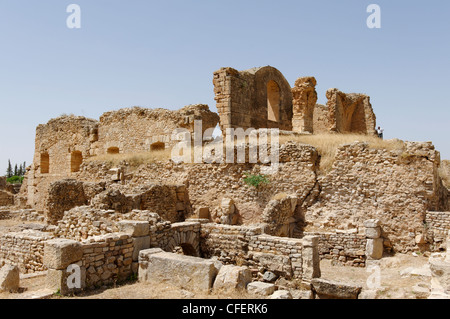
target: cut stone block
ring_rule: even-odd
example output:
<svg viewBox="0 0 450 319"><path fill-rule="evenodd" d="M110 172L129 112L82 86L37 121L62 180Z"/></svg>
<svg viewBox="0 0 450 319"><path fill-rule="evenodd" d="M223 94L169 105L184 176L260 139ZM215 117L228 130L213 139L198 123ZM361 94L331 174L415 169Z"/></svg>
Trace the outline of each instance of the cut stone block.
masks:
<svg viewBox="0 0 450 319"><path fill-rule="evenodd" d="M56 269L60 270L65 269L70 265L79 261L82 259L83 253L81 243L73 240L63 239L54 239L45 242L44 249L44 256L43 260L46 267L50 269Z"/></svg>
<svg viewBox="0 0 450 319"><path fill-rule="evenodd" d="M254 294L257 295L268 296L274 293L276 289L276 287L274 284L261 282L252 282L247 285L247 289L248 293Z"/></svg>
<svg viewBox="0 0 450 319"><path fill-rule="evenodd" d="M245 289L248 283L252 282L252 274L250 270L246 267L242 267L231 265L226 265L221 267L217 276L214 282L214 289Z"/></svg>
<svg viewBox="0 0 450 319"><path fill-rule="evenodd" d="M340 282L337 282L320 278L315 278L311 280L312 291L317 299L358 299L359 294L361 293L362 287L360 286L356 286Z"/></svg>
<svg viewBox="0 0 450 319"><path fill-rule="evenodd" d="M133 261L138 261L140 251L148 249L150 246L150 236L145 236L141 237L137 237L133 238L134 244L134 248L132 257Z"/></svg>
<svg viewBox="0 0 450 319"><path fill-rule="evenodd" d="M14 265L5 265L4 267L0 269L0 291L13 292L17 292L19 288L20 282L20 272L18 267Z"/></svg>
<svg viewBox="0 0 450 319"><path fill-rule="evenodd" d="M383 254L383 240L382 238L379 238L375 239L367 239L366 248L366 255L368 259L373 259L378 260L376 259L381 259Z"/></svg>
<svg viewBox="0 0 450 319"><path fill-rule="evenodd" d="M375 228L381 226L381 224L380 220L376 219L370 219L365 221L364 221L363 225L365 226L363 227L370 228Z"/></svg>
<svg viewBox="0 0 450 319"><path fill-rule="evenodd" d="M195 257L165 252L156 252L151 250L141 251L139 257L139 281L157 284L162 283L178 287L188 287L192 290L205 291L209 291L212 287L218 271L215 265L214 261Z"/></svg>
<svg viewBox="0 0 450 319"><path fill-rule="evenodd" d="M381 227L376 227L372 228L366 228L365 233L366 237L367 237L371 239L375 239L380 237L381 235Z"/></svg>
<svg viewBox="0 0 450 319"><path fill-rule="evenodd" d="M59 291L59 293L63 295L67 295L71 293L75 293L80 291L86 287L86 271L85 267L80 266L78 271L69 271L65 270L49 269L47 273L46 282L46 288L50 289L55 292Z"/></svg>
<svg viewBox="0 0 450 319"><path fill-rule="evenodd" d="M293 297L289 291L287 290L277 290L268 298L271 299L293 299Z"/></svg>
<svg viewBox="0 0 450 319"><path fill-rule="evenodd" d="M149 222L147 221L121 220L123 221L118 222L119 231L122 232L129 234L132 237L141 237L149 235Z"/></svg>

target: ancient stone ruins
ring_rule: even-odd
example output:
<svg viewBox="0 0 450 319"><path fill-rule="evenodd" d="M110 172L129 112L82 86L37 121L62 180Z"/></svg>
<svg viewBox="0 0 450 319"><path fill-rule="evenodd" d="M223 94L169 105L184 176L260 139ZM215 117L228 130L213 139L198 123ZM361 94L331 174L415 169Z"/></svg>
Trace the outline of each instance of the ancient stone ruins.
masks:
<svg viewBox="0 0 450 319"><path fill-rule="evenodd" d="M62 116L37 127L34 158L21 186L7 184L5 179L0 179L0 222L9 221L12 226L0 228L0 277L0 290L19 291L20 279L37 273L45 276L46 288L66 296L133 278L143 283L167 283L196 291L211 291L215 289L241 289L251 294L273 298L357 298L364 294L364 288L348 281L342 283L322 277L321 264L327 260L340 267L367 267L379 264L387 255L420 253L430 254L431 276L434 282L427 296L449 297L450 291L450 260L445 255L450 227L449 192L442 180L440 155L431 142L406 142L395 140L396 148L373 147L363 140L341 145L335 151L333 163L328 170L323 170L323 154L316 146L298 142L301 137L325 134L331 138L350 133L375 138L376 119L369 96L330 89L326 92L327 105L317 105L316 78L300 77L292 87L278 69L269 66L242 71L223 67L212 75L218 114L210 111L208 105L190 105L176 111L135 107L105 113L97 120L76 116ZM201 133L206 134L219 125L223 133L228 129L280 129L279 169L265 176L266 182L256 186L248 185L243 177L247 175L259 176L268 163L177 163L168 158L132 164L132 154L160 154L176 145L175 130L195 133L194 121L202 121ZM211 144L214 138L204 138L203 145ZM110 159L128 155L118 163Z"/></svg>

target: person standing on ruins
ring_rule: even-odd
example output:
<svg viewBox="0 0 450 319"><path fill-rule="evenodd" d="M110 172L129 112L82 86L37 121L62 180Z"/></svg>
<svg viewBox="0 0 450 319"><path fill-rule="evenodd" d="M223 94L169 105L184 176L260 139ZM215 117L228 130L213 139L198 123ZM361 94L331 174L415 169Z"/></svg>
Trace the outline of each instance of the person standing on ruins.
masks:
<svg viewBox="0 0 450 319"><path fill-rule="evenodd" d="M383 139L383 135L384 129L382 129L379 125L376 131L377 131L377 133L378 137L382 139Z"/></svg>

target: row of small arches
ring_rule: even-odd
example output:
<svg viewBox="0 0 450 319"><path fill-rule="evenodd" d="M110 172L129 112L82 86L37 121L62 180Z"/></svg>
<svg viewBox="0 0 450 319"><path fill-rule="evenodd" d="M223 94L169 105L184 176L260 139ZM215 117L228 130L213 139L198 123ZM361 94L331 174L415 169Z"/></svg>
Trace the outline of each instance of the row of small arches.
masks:
<svg viewBox="0 0 450 319"><path fill-rule="evenodd" d="M70 172L78 172L83 162L83 156L81 151L74 151L71 153L70 164ZM50 171L50 155L46 152L40 154L40 170L41 174L48 174ZM151 151L165 150L165 143L161 142L156 142L151 145L150 148ZM119 147L111 147L107 149L107 154L112 154L112 155L121 153Z"/></svg>

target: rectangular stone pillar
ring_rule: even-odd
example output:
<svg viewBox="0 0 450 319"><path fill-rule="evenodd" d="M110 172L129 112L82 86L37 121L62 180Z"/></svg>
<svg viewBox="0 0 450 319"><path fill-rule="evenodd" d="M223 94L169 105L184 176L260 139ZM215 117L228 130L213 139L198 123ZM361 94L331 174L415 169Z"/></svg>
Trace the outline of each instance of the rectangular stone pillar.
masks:
<svg viewBox="0 0 450 319"><path fill-rule="evenodd" d="M302 268L303 272L302 281L310 282L312 278L318 278L321 276L320 265L320 259L318 247L319 240L319 236L306 236L303 238L302 261Z"/></svg>
<svg viewBox="0 0 450 319"><path fill-rule="evenodd" d="M44 243L44 255L43 260L44 266L48 268L46 283L47 288L51 289L63 295L66 295L77 292L85 288L86 275L86 271L82 264L83 251L81 243L73 240L63 239L53 239Z"/></svg>
<svg viewBox="0 0 450 319"><path fill-rule="evenodd" d="M368 260L378 260L382 258L383 254L383 238L381 238L381 232L380 221L376 219L365 220L364 225L366 228L365 233L367 238L366 249L365 255Z"/></svg>

